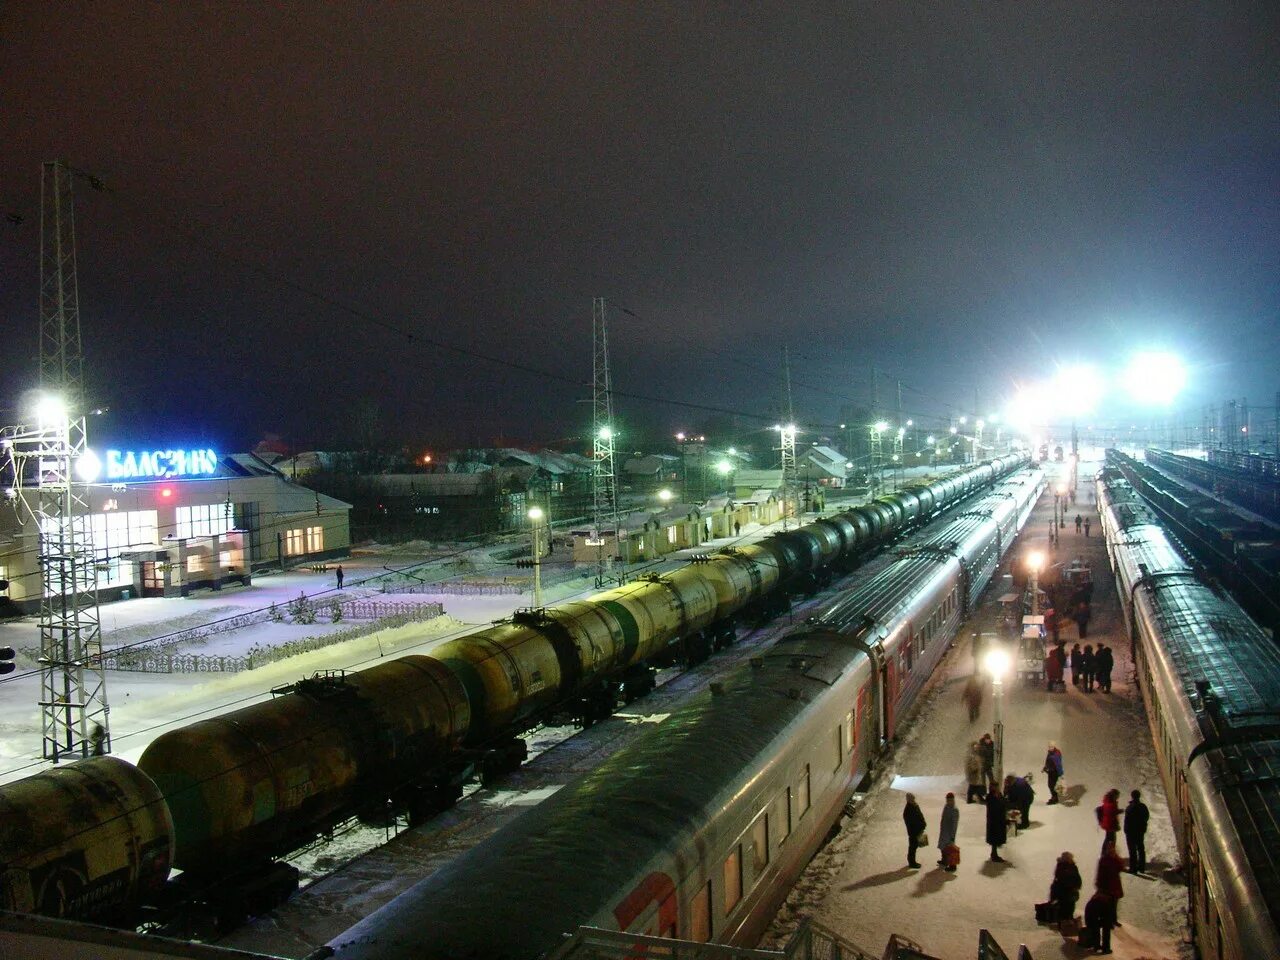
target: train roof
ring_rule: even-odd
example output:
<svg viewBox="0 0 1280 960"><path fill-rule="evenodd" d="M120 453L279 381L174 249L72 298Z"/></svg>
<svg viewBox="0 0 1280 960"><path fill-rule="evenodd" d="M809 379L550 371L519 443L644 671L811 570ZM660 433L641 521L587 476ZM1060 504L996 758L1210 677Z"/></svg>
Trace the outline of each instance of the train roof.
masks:
<svg viewBox="0 0 1280 960"><path fill-rule="evenodd" d="M448 957L456 954L426 949L433 942L459 949L482 949L486 958L524 957L552 948L569 929L589 921L603 908L602 894L613 894L620 880L643 876L681 838L691 838L710 820L706 813L728 804L791 737L810 703L867 655L846 639L805 627L794 632L731 671L638 740L400 896L335 940L339 957Z"/></svg>

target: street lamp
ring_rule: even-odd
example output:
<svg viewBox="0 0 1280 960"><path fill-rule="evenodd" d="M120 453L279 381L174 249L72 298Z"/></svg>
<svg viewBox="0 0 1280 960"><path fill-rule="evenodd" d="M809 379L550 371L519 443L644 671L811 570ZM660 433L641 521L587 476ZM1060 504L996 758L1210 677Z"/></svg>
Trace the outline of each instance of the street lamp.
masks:
<svg viewBox="0 0 1280 960"><path fill-rule="evenodd" d="M1037 551L1029 554L1027 558L1027 564L1030 575L1030 581L1032 596L1032 615L1039 615L1038 586L1038 575L1044 560L1044 555Z"/></svg>
<svg viewBox="0 0 1280 960"><path fill-rule="evenodd" d="M658 499L664 504L670 502L673 497L673 493L670 489L665 488L658 490L657 495Z"/></svg>
<svg viewBox="0 0 1280 960"><path fill-rule="evenodd" d="M1058 519L1058 527L1061 528L1065 527L1065 514L1067 503L1067 495L1068 491L1065 484L1059 484L1056 490L1055 502L1061 501L1060 515Z"/></svg>
<svg viewBox="0 0 1280 960"><path fill-rule="evenodd" d="M1003 737L1004 729L1002 712L1003 692L1003 679L1010 667L1010 657L1007 651L1001 648L994 648L987 652L984 659L984 664L992 679L994 717L993 728L994 749L993 764L993 774L995 782L999 784L1003 782Z"/></svg>
<svg viewBox="0 0 1280 960"><path fill-rule="evenodd" d="M543 607L540 574L542 548L540 535L545 512L540 507L534 506L527 511L527 515L531 523L531 545L533 569L533 608L538 609Z"/></svg>

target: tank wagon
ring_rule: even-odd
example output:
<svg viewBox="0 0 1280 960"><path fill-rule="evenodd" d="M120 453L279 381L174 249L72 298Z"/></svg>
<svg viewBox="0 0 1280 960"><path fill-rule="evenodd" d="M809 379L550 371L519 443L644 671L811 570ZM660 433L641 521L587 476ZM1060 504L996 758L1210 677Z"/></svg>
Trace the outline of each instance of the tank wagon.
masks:
<svg viewBox="0 0 1280 960"><path fill-rule="evenodd" d="M908 543L888 567L845 593L756 657L732 670L650 732L331 942L340 960L437 960L481 956L495 960L531 960L551 950L580 925L699 941L752 945L911 710L971 604L989 581L1044 485L1039 470L1023 470L954 520L939 520L935 530Z"/></svg>
<svg viewBox="0 0 1280 960"><path fill-rule="evenodd" d="M1229 597L1205 581L1189 565L1151 507L1121 475L1114 459L1098 481L1098 505L1133 651L1133 657L1187 880L1190 916L1199 956L1207 960L1239 960L1280 956L1280 875L1276 868L1276 834L1280 811L1280 654L1273 640Z"/></svg>
<svg viewBox="0 0 1280 960"><path fill-rule="evenodd" d="M182 894L212 901L224 927L285 898L296 886L296 871L276 860L354 816L377 821L400 809L418 821L452 805L474 775L486 781L518 767L526 755L522 733L543 722L571 720L589 726L653 687L653 665L673 656L694 663L732 641L743 619L765 619L787 608L794 592L813 592L876 548L1025 464L1026 456L1015 453L746 546L718 552L666 575L651 576L579 601L520 613L510 620L433 648L429 655L405 656L360 672L319 675L279 689L273 699L166 733L155 740L138 760L139 775L156 784L172 817L173 865L181 870ZM47 831L37 829L0 852L0 868L14 868L52 844ZM110 830L118 813L108 805L90 805L79 843L92 845L96 829ZM118 906L136 904L147 889L126 882L105 898ZM51 904L56 915L81 916L77 909L36 899L36 910ZM0 805L17 794L19 784L0 787ZM6 894L0 908L25 908Z"/></svg>

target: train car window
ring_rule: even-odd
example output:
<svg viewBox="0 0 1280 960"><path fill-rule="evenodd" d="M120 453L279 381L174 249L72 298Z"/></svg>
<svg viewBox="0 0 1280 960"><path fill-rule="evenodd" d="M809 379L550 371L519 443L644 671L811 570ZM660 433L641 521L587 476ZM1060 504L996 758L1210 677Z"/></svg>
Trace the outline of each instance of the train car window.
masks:
<svg viewBox="0 0 1280 960"><path fill-rule="evenodd" d="M753 825L751 831L753 859L753 876L759 877L769 862L769 840L768 817L767 812L761 814Z"/></svg>
<svg viewBox="0 0 1280 960"><path fill-rule="evenodd" d="M797 809L797 819L801 817L809 810L810 804L810 766L806 764L802 775L797 785L796 795Z"/></svg>
<svg viewBox="0 0 1280 960"><path fill-rule="evenodd" d="M696 942L710 942L712 935L711 910L711 883L709 880L705 885L690 901L688 913L690 920L689 939Z"/></svg>
<svg viewBox="0 0 1280 960"><path fill-rule="evenodd" d="M851 710L846 716L845 721L847 731L846 736L848 752L852 753L856 745L857 735L857 730L855 718L855 712Z"/></svg>
<svg viewBox="0 0 1280 960"><path fill-rule="evenodd" d="M839 773L843 765L844 750L843 737L843 725L835 727L834 736L835 759L834 772Z"/></svg>
<svg viewBox="0 0 1280 960"><path fill-rule="evenodd" d="M724 893L724 912L726 917L742 898L742 847L739 843L732 850L724 862L723 867Z"/></svg>
<svg viewBox="0 0 1280 960"><path fill-rule="evenodd" d="M779 838L780 845L790 835L792 827L793 804L792 793L792 788L789 786L785 788L785 808L784 815L781 826L781 835Z"/></svg>

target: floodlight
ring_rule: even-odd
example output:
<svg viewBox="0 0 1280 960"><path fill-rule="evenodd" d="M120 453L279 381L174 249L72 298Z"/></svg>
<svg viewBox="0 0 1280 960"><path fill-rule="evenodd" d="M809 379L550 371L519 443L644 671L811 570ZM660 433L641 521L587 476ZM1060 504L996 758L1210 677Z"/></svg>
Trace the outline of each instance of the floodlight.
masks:
<svg viewBox="0 0 1280 960"><path fill-rule="evenodd" d="M1043 564L1044 558L1043 554L1037 551L1029 554L1026 559L1028 568L1034 573L1038 572L1041 568Z"/></svg>
<svg viewBox="0 0 1280 960"><path fill-rule="evenodd" d="M874 424L874 429L878 432L882 432L888 428L888 423L882 420L878 421Z"/></svg>
<svg viewBox="0 0 1280 960"><path fill-rule="evenodd" d="M598 435L600 439L605 440L611 439L613 436L613 432L610 427L606 426L600 429Z"/></svg>
<svg viewBox="0 0 1280 960"><path fill-rule="evenodd" d="M1010 665L1010 658L1008 652L1000 648L996 648L987 652L984 658L984 665L988 674L998 681L1008 672Z"/></svg>
<svg viewBox="0 0 1280 960"><path fill-rule="evenodd" d="M537 521L543 518L544 514L543 510L540 507L534 506L527 511L527 515L530 520Z"/></svg>
<svg viewBox="0 0 1280 960"><path fill-rule="evenodd" d="M65 403L61 397L53 394L43 394L37 399L34 410L37 420L43 425L50 425L66 418L67 412Z"/></svg>
<svg viewBox="0 0 1280 960"><path fill-rule="evenodd" d="M85 483L94 483L100 474L102 465L100 458L90 449L86 449L82 455L76 460L75 471L78 477Z"/></svg>
<svg viewBox="0 0 1280 960"><path fill-rule="evenodd" d="M1163 352L1147 352L1136 355L1129 364L1125 374L1125 382L1133 399L1143 405L1168 405L1186 384L1186 369L1180 359L1172 354Z"/></svg>
<svg viewBox="0 0 1280 960"><path fill-rule="evenodd" d="M658 491L657 496L660 501L664 502L668 502L673 498L673 494L671 490L665 488Z"/></svg>
<svg viewBox="0 0 1280 960"><path fill-rule="evenodd" d="M725 460L722 460L716 464L716 470L723 475L727 475L732 471L733 467L729 461Z"/></svg>

